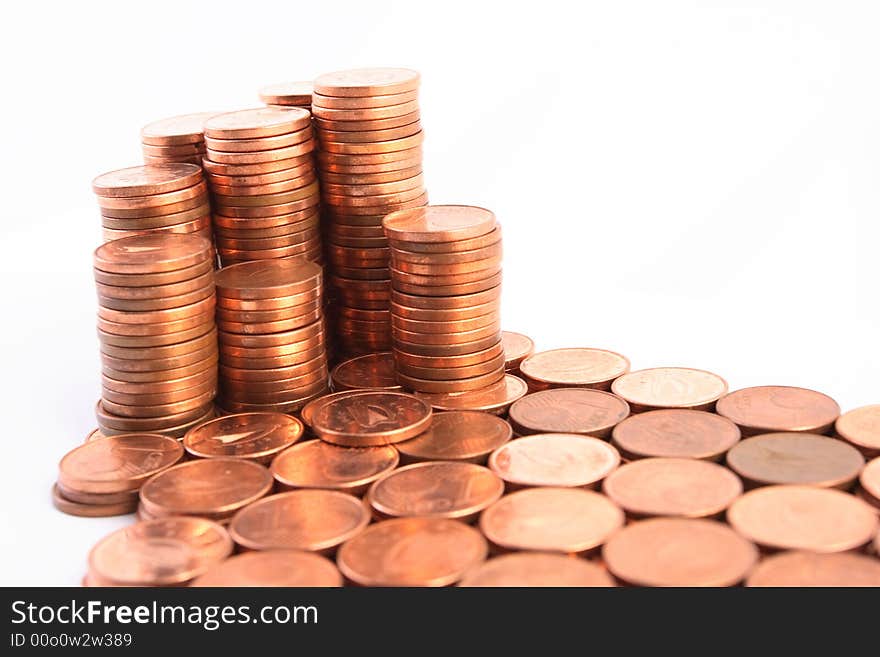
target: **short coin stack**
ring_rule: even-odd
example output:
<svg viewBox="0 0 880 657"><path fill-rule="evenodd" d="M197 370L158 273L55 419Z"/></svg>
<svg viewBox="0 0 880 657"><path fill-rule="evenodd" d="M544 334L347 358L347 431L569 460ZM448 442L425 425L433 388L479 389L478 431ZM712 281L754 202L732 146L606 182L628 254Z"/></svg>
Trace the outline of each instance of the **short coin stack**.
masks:
<svg viewBox="0 0 880 657"><path fill-rule="evenodd" d="M217 115L205 122L206 157L203 163L213 200L216 245L223 265L255 260L300 256L318 262L322 257L318 215L319 193L312 156L314 144L309 111L294 107L266 107Z"/></svg>
<svg viewBox="0 0 880 657"><path fill-rule="evenodd" d="M98 333L101 345L102 397L97 406L98 425L105 435L132 432L162 433L180 437L192 426L212 416L217 380L217 337L214 319L213 249L209 241L200 236L162 233L134 236L106 243L94 252L94 268L98 297Z"/></svg>
<svg viewBox="0 0 880 657"><path fill-rule="evenodd" d="M303 258L285 258L242 263L221 269L216 275L220 362L220 396L218 403L224 410L232 412L255 411L297 411L310 399L328 391L328 374L321 301L322 271L320 266Z"/></svg>
<svg viewBox="0 0 880 657"><path fill-rule="evenodd" d="M202 112L177 116L153 122L145 126L141 131L142 149L145 164L189 163L201 166L205 151L205 147L203 127L206 120L217 112Z"/></svg>
<svg viewBox="0 0 880 657"><path fill-rule="evenodd" d="M389 298L388 245L382 230L382 218L393 210L426 205L427 197L422 174L422 134L417 97L419 73L407 69L381 68L345 71L323 75L315 80L312 111L320 145L317 160L321 180L326 249L332 273L330 288L335 300L335 324L340 347L350 355L389 350Z"/></svg>
<svg viewBox="0 0 880 657"><path fill-rule="evenodd" d="M466 206L429 206L398 211L385 217L384 228L390 244L392 289L391 312L393 347L399 382L406 388L425 393L454 393L483 389L501 380L504 375L505 360L500 327L501 233L493 213L481 208Z"/></svg>
<svg viewBox="0 0 880 657"><path fill-rule="evenodd" d="M93 190L97 196L102 218L102 234L105 241L151 232L180 233L195 233L211 240L211 213L207 188L200 167L194 164L170 163L132 167L102 174L93 180Z"/></svg>

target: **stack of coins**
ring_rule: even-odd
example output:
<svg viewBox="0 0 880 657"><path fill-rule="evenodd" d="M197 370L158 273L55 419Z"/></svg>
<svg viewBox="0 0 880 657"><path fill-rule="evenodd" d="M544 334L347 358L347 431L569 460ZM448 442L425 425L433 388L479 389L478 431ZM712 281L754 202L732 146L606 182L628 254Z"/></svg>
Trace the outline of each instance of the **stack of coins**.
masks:
<svg viewBox="0 0 880 657"><path fill-rule="evenodd" d="M262 87L259 91L259 98L265 105L272 106L296 107L311 110L313 81L298 81L273 84Z"/></svg>
<svg viewBox="0 0 880 657"><path fill-rule="evenodd" d="M108 172L93 179L93 190L97 196L102 218L102 233L104 241L108 241L145 233L195 233L211 240L211 212L206 184L199 166L185 163L168 163L134 167Z"/></svg>
<svg viewBox="0 0 880 657"><path fill-rule="evenodd" d="M322 75L315 82L311 108L320 145L317 158L322 190L326 251L332 270L330 286L334 299L336 332L341 348L350 355L389 350L390 344L388 246L381 223L384 216L395 210L426 205L427 196L422 175L422 134L417 97L419 73L405 69L383 68L350 70Z"/></svg>
<svg viewBox="0 0 880 657"><path fill-rule="evenodd" d="M247 261L301 256L314 261L322 260L318 210L319 192L311 153L314 145L309 111L294 107L267 107L216 115L205 123L206 158L203 163L212 196L214 211L215 239L223 266Z"/></svg>
<svg viewBox="0 0 880 657"><path fill-rule="evenodd" d="M205 147L203 127L206 120L217 112L202 112L177 116L153 122L147 125L141 130L142 150L145 164L189 163L201 166L205 153Z"/></svg>
<svg viewBox="0 0 880 657"><path fill-rule="evenodd" d="M162 433L180 437L190 427L212 416L217 380L217 339L214 316L213 246L201 236L160 233L135 236L106 243L94 252L94 268L98 297L98 333L101 345L102 379L102 398L97 405L98 425L105 435L132 432Z"/></svg>
<svg viewBox="0 0 880 657"><path fill-rule="evenodd" d="M465 206L428 206L397 211L387 216L383 223L390 244L392 289L391 312L393 347L399 382L406 388L425 393L452 393L483 389L501 380L505 373L505 359L500 327L501 237L494 213L481 208Z"/></svg>
<svg viewBox="0 0 880 657"><path fill-rule="evenodd" d="M223 268L216 274L220 362L220 407L229 412L299 410L306 402L328 390L328 373L321 302L322 270L320 266L303 258L284 258L243 263Z"/></svg>

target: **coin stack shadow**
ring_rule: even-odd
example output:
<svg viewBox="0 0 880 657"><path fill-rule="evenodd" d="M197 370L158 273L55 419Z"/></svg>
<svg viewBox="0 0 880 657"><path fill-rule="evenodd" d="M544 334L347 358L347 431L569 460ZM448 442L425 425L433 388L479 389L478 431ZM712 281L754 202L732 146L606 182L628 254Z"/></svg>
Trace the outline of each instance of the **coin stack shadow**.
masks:
<svg viewBox="0 0 880 657"><path fill-rule="evenodd" d="M211 211L208 192L200 167L194 164L172 163L168 164L153 164L112 171L99 176L93 180L93 190L97 196L102 222L102 237L105 242L145 233L191 233L201 235L210 241L212 237L211 224Z"/></svg>
<svg viewBox="0 0 880 657"><path fill-rule="evenodd" d="M208 240L196 235L148 234L107 242L95 251L94 268L98 297L98 334L101 346L102 380L102 397L96 408L98 424L104 434L135 432L161 433L180 437L191 427L213 416L217 379L217 335L214 318L213 248Z"/></svg>
<svg viewBox="0 0 880 657"><path fill-rule="evenodd" d="M200 112L172 117L153 122L143 127L141 131L142 151L145 164L189 163L201 167L206 150L204 138L204 122L218 112Z"/></svg>
<svg viewBox="0 0 880 657"><path fill-rule="evenodd" d="M504 378L505 359L500 326L501 239L500 228L490 210L466 206L428 206L394 212L383 222L390 246L392 291L391 310L393 349L398 378L404 388L423 393L456 393L484 389Z"/></svg>
<svg viewBox="0 0 880 657"><path fill-rule="evenodd" d="M216 115L205 123L206 158L203 163L212 197L216 243L221 262L224 266L246 261L301 256L319 263L322 259L318 207L320 198L312 154L314 144L309 111L294 107L268 107Z"/></svg>
<svg viewBox="0 0 880 657"><path fill-rule="evenodd" d="M217 274L217 317L220 359L220 392L218 404L223 410L231 412L256 411L273 411L288 412L298 410L308 401L328 391L328 374L321 295L322 291L322 269L318 264L301 258L285 258L242 263L221 269Z"/></svg>
<svg viewBox="0 0 880 657"><path fill-rule="evenodd" d="M390 344L388 246L382 230L382 217L396 209L426 205L427 197L422 174L422 132L417 98L419 73L405 69L364 69L325 74L315 80L312 108L319 145L317 160L322 189L324 240L331 272L327 287L332 299L333 322L338 348L347 356L389 350Z"/></svg>

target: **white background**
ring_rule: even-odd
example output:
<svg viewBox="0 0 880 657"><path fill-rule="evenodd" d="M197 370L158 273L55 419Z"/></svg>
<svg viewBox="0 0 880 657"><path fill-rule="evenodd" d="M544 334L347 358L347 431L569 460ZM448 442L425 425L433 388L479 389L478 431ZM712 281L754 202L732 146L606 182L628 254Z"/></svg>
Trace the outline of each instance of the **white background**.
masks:
<svg viewBox="0 0 880 657"><path fill-rule="evenodd" d="M92 430L99 382L91 251L99 243L99 218L89 181L104 171L140 163L139 128L149 121L180 113L254 107L258 86L356 66L406 66L421 70L426 179L432 201L481 205L494 210L505 228L504 325L533 336L540 348L595 345L627 354L635 368L668 365L701 367L726 376L732 389L757 384L803 385L833 395L845 409L879 400L880 105L878 15L871 2L607 2L603 3L359 2L248 2L4 3L0 19L2 234L2 451L0 455L0 585L77 585L91 544L129 518L96 520L64 516L48 502L58 459Z"/></svg>

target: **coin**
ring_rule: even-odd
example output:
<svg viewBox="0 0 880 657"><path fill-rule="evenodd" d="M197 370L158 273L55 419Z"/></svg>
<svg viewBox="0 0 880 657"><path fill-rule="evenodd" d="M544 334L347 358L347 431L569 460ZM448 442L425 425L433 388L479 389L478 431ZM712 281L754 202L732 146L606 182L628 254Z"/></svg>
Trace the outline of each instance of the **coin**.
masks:
<svg viewBox="0 0 880 657"><path fill-rule="evenodd" d="M312 104L319 107L330 109L357 109L392 106L417 100L417 89L396 93L391 93L382 95L376 94L342 97L338 96L324 95L316 92L312 99Z"/></svg>
<svg viewBox="0 0 880 657"><path fill-rule="evenodd" d="M89 580L93 585L108 586L176 586L183 585L204 573L231 554L234 545L223 526L203 518L170 517L139 522L111 533L96 544L89 554Z"/></svg>
<svg viewBox="0 0 880 657"><path fill-rule="evenodd" d="M603 568L587 560L559 554L536 552L516 552L496 557L485 562L473 570L458 584L463 587L615 587L614 581Z"/></svg>
<svg viewBox="0 0 880 657"><path fill-rule="evenodd" d="M335 565L326 558L318 554L296 550L272 550L260 552L249 552L236 555L217 564L191 582L190 586L198 587L342 587L342 577Z"/></svg>
<svg viewBox="0 0 880 657"><path fill-rule="evenodd" d="M611 391L626 400L636 412L659 408L690 408L696 410L713 410L717 400L728 391L726 380L710 372L688 368L664 367L637 371L622 375L611 384Z"/></svg>
<svg viewBox="0 0 880 657"><path fill-rule="evenodd" d="M202 144L204 139L203 127L205 121L218 112L200 112L176 116L152 122L143 127L141 131L142 143L157 146L170 146L180 144Z"/></svg>
<svg viewBox="0 0 880 657"><path fill-rule="evenodd" d="M512 404L525 395L527 391L527 387L524 381L513 375L506 374L501 380L482 389L472 391L453 393L425 393L417 392L416 396L430 404L435 410L442 411L470 410L475 411L482 411L502 415L506 413Z"/></svg>
<svg viewBox="0 0 880 657"><path fill-rule="evenodd" d="M852 486L866 462L858 450L841 440L808 433L770 433L747 438L732 447L726 457L727 465L750 485L757 486L772 484L798 484L839 488L845 490Z"/></svg>
<svg viewBox="0 0 880 657"><path fill-rule="evenodd" d="M232 519L229 526L230 534L237 545L248 550L298 549L327 554L333 553L339 545L360 533L369 523L369 512L358 498L338 491L311 489L303 489L268 496L241 509Z"/></svg>
<svg viewBox="0 0 880 657"><path fill-rule="evenodd" d="M303 129L272 136L242 139L223 139L211 137L205 137L205 144L208 150L223 153L248 153L256 151L273 151L286 148L306 142L312 138L311 126ZM274 159L288 159L287 157L271 158Z"/></svg>
<svg viewBox="0 0 880 657"><path fill-rule="evenodd" d="M609 435L613 427L629 415L629 405L622 399L608 392L583 388L555 388L526 395L511 405L509 413L514 430L523 435L538 433L572 433L590 435L602 438Z"/></svg>
<svg viewBox="0 0 880 657"><path fill-rule="evenodd" d="M742 494L743 488L739 478L728 469L715 463L694 459L664 458L645 458L625 464L605 478L602 491L632 517L659 516L707 517L719 515Z"/></svg>
<svg viewBox="0 0 880 657"><path fill-rule="evenodd" d="M434 414L431 425L425 432L409 440L401 442L395 445L406 462L427 461L461 461L483 465L492 452L509 441L512 435L511 427L506 421L493 415L476 411L449 411Z"/></svg>
<svg viewBox="0 0 880 657"><path fill-rule="evenodd" d="M431 408L429 404L409 394L389 391L352 391L348 395L334 398L316 408L312 414L311 427L315 434L323 440L340 445L358 447L396 443L418 435L428 428L431 422Z"/></svg>
<svg viewBox="0 0 880 657"><path fill-rule="evenodd" d="M730 419L738 425L745 436L774 432L803 432L823 434L829 432L840 413L840 408L834 400L822 393L803 388L783 386L760 386L738 390L727 394L718 401L716 410L719 414Z"/></svg>
<svg viewBox="0 0 880 657"><path fill-rule="evenodd" d="M869 459L880 455L880 405L872 405L855 409L843 414L836 421L835 426L836 434L848 441L859 449Z"/></svg>
<svg viewBox="0 0 880 657"><path fill-rule="evenodd" d="M418 110L408 114L378 119L337 121L314 116L314 122L317 128L323 131L362 132L391 129L411 124L420 120L420 113Z"/></svg>
<svg viewBox="0 0 880 657"><path fill-rule="evenodd" d="M94 252L94 263L96 268L102 271L119 274L151 274L186 268L199 264L210 257L211 245L206 239L195 235L167 234L159 233L130 237L103 244Z"/></svg>
<svg viewBox="0 0 880 657"><path fill-rule="evenodd" d="M477 530L459 521L442 518L426 518L413 517L393 519L372 525L342 546L337 555L337 565L347 580L362 586L446 586L454 584L485 559L488 552L486 541Z"/></svg>
<svg viewBox="0 0 880 657"><path fill-rule="evenodd" d="M522 334L508 331L502 331L502 344L505 357L505 372L517 373L523 360L530 356L534 353L534 342L528 337Z"/></svg>
<svg viewBox="0 0 880 657"><path fill-rule="evenodd" d="M303 424L298 420L288 415L280 413L243 413L229 415L210 420L189 430L183 440L184 447L190 455L201 458L228 457L244 458L267 464L280 452L295 443L303 434Z"/></svg>
<svg viewBox="0 0 880 657"><path fill-rule="evenodd" d="M273 478L264 466L247 460L231 458L211 458L194 460L177 465L160 473L152 478L140 489L141 504L150 516L193 515L220 520L228 519L237 511L267 494L272 488Z"/></svg>
<svg viewBox="0 0 880 657"><path fill-rule="evenodd" d="M516 439L496 449L489 458L489 467L512 489L529 486L558 487L594 487L618 467L621 459L615 448L602 440L576 434L538 434Z"/></svg>
<svg viewBox="0 0 880 657"><path fill-rule="evenodd" d="M426 242L448 242L479 237L491 231L496 225L495 215L487 209L471 206L438 205L397 211L387 216L382 223L388 238L399 241Z"/></svg>
<svg viewBox="0 0 880 657"><path fill-rule="evenodd" d="M790 551L771 556L762 560L753 570L746 581L746 587L880 587L880 561L870 557L849 552L837 553L817 553L802 551Z"/></svg>
<svg viewBox="0 0 880 657"><path fill-rule="evenodd" d="M859 481L862 492L868 502L876 507L880 508L880 456L870 461L862 470L859 476Z"/></svg>
<svg viewBox="0 0 880 657"><path fill-rule="evenodd" d="M112 199L144 197L172 192L192 187L202 180L202 173L199 167L194 165L174 163L132 167L109 172L96 177L92 182L93 191L107 203Z"/></svg>
<svg viewBox="0 0 880 657"><path fill-rule="evenodd" d="M399 68L362 68L335 72L321 75L314 82L314 93L326 96L341 97L358 97L410 92L418 87L420 78L418 73L412 70Z"/></svg>
<svg viewBox="0 0 880 657"><path fill-rule="evenodd" d="M295 106L310 109L312 98L313 81L296 81L273 84L262 87L259 91L259 97L261 101L267 105Z"/></svg>
<svg viewBox="0 0 880 657"><path fill-rule="evenodd" d="M295 107L264 107L255 109L241 110L217 115L207 120L204 125L204 133L206 137L222 139L250 139L274 136L297 131L307 128L310 123L310 115L308 111Z"/></svg>
<svg viewBox="0 0 880 657"><path fill-rule="evenodd" d="M727 419L708 412L683 409L664 409L632 415L615 426L612 432L612 442L626 458L631 460L647 457L670 457L718 460L740 440L740 430L734 423Z"/></svg>
<svg viewBox="0 0 880 657"><path fill-rule="evenodd" d="M624 515L620 508L605 497L595 492L576 488L537 487L526 489L504 496L483 512L479 524L481 531L491 543L503 550L528 550L573 553L587 552L598 547L623 525Z"/></svg>
<svg viewBox="0 0 880 657"><path fill-rule="evenodd" d="M51 488L53 507L66 514L83 517L109 517L133 513L137 507L137 498L115 502L93 503L87 503L70 499L63 495L56 484Z"/></svg>
<svg viewBox="0 0 880 657"><path fill-rule="evenodd" d="M394 447L389 445L359 448L341 447L319 440L310 440L295 445L276 456L271 465L271 473L280 486L287 489L313 488L338 490L361 496L374 481L393 470L398 465L399 457Z"/></svg>
<svg viewBox="0 0 880 657"><path fill-rule="evenodd" d="M429 461L410 465L394 470L374 483L370 488L367 496L376 515L380 518L413 516L450 518L465 521L473 520L478 514L500 498L504 491L504 483L491 470L479 465L454 461Z"/></svg>
<svg viewBox="0 0 880 657"><path fill-rule="evenodd" d="M409 376L403 373L402 368L398 366L398 379L403 387L410 390L433 393L452 393L483 389L488 386L504 378L503 362L500 358L492 364L493 369L487 373L465 378L452 378L444 380L426 379ZM465 373L468 368L447 368L442 373L447 376L455 377L459 376L459 372Z"/></svg>
<svg viewBox="0 0 880 657"><path fill-rule="evenodd" d="M217 273L216 284L219 294L225 297L245 300L271 298L294 295L313 289L320 284L321 269L318 265L299 258L281 260L248 262L223 268Z"/></svg>
<svg viewBox="0 0 880 657"><path fill-rule="evenodd" d="M392 353L387 352L368 354L344 361L335 367L331 373L331 380L335 390L381 389L386 390L400 390L401 386L397 381Z"/></svg>
<svg viewBox="0 0 880 657"><path fill-rule="evenodd" d="M743 580L758 560L758 552L754 545L720 522L702 519L672 518L656 518L630 524L612 537L603 547L602 558L611 573L621 581L632 585L657 587L734 586Z"/></svg>
<svg viewBox="0 0 880 657"><path fill-rule="evenodd" d="M612 381L629 371L630 361L618 353L601 349L585 348L569 348L552 350L533 354L522 361L520 368L523 377L532 389L546 389L552 387L582 387L609 390Z"/></svg>
<svg viewBox="0 0 880 657"><path fill-rule="evenodd" d="M870 541L877 532L878 517L865 502L838 490L792 485L779 485L759 488L748 492L733 503L727 513L727 521L741 535L768 549L802 549L818 552L841 552L861 547Z"/></svg>

